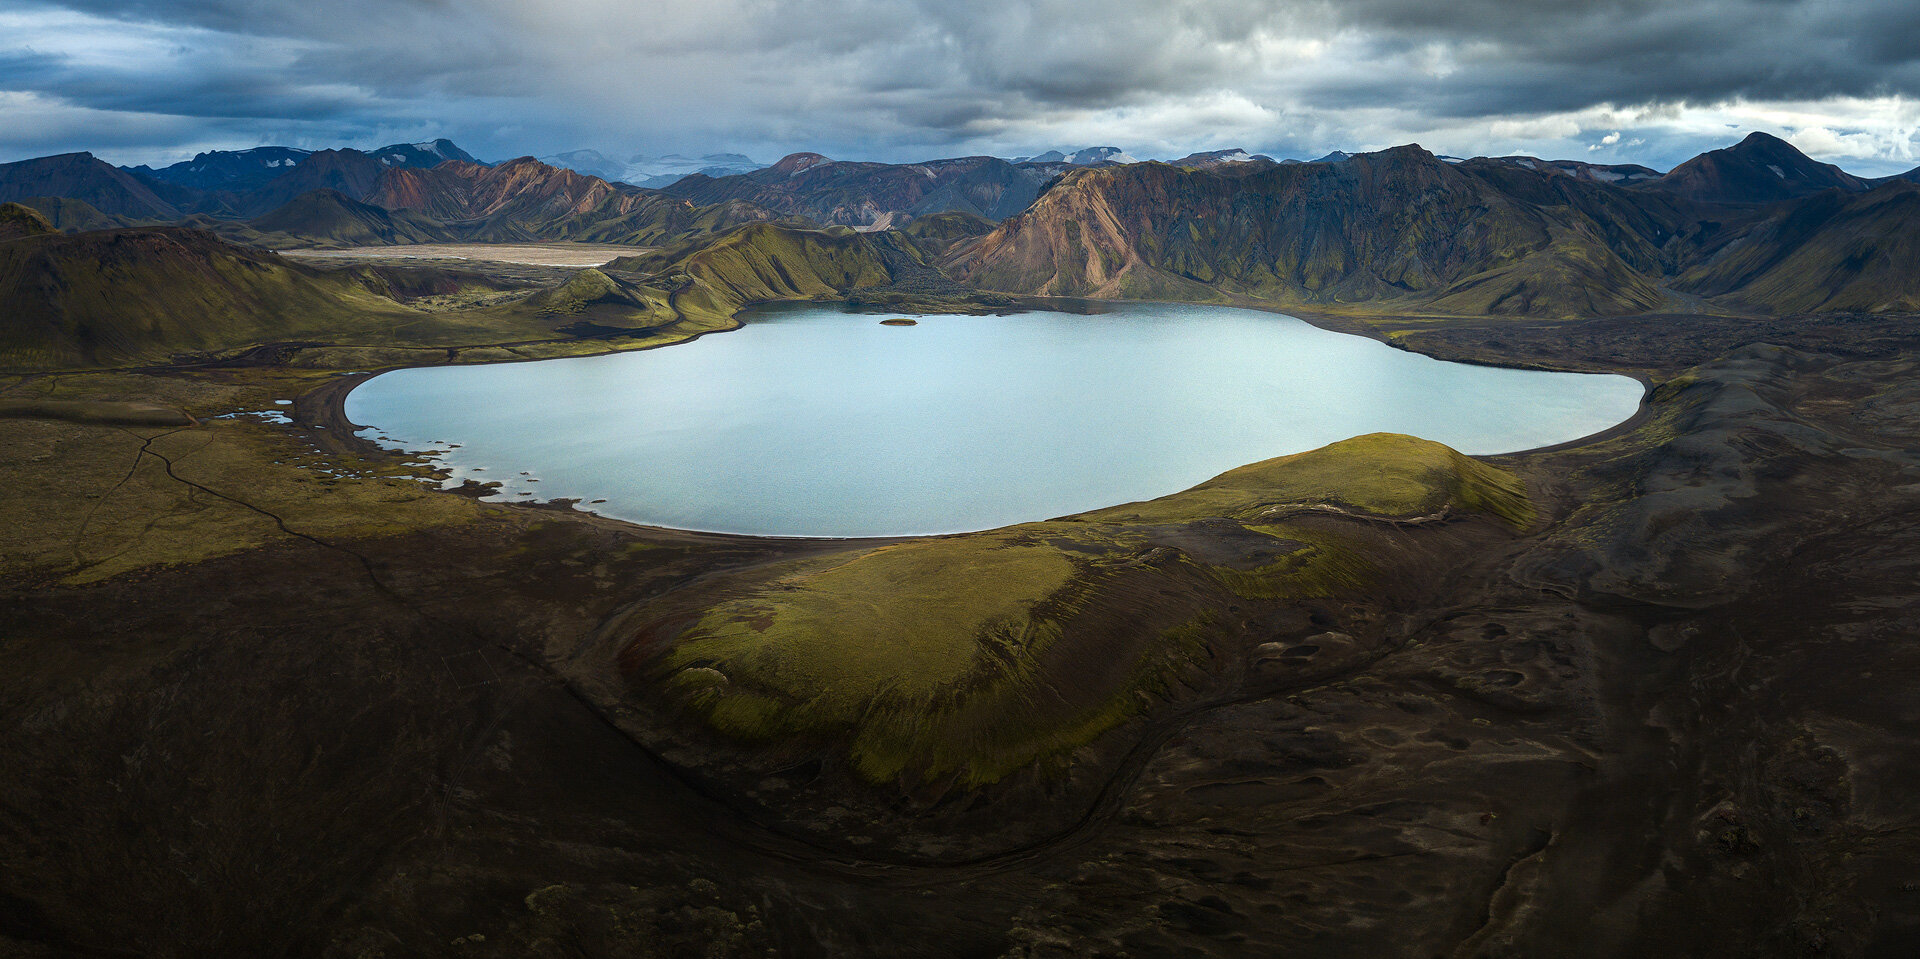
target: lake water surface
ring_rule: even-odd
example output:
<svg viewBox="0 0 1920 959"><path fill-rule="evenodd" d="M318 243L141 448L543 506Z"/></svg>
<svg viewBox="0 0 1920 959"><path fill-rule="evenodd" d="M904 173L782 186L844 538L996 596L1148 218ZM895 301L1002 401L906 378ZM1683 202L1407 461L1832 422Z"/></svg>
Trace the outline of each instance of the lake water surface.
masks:
<svg viewBox="0 0 1920 959"><path fill-rule="evenodd" d="M756 309L742 329L663 349L588 358L399 370L375 377L348 395L346 414L387 446L438 451L455 480L502 481L502 499L578 497L602 514L651 525L759 535L864 536L968 531L1057 516L1176 492L1237 466L1380 430L1418 435L1475 455L1506 452L1568 441L1608 428L1634 415L1644 390L1628 377L1522 371L1444 363L1276 314L1206 306L1125 304L1099 316L1033 312L1004 316L922 316L913 327L882 326L882 316L811 304Z"/></svg>

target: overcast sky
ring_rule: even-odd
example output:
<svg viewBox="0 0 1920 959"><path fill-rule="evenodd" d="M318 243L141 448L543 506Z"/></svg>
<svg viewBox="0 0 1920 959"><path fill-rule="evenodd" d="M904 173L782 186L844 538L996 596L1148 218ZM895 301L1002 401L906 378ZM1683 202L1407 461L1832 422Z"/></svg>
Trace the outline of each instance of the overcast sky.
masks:
<svg viewBox="0 0 1920 959"><path fill-rule="evenodd" d="M765 0L8 0L0 8L0 161L85 149L115 163L171 163L199 151L267 145L372 147L445 135L485 160L592 147L622 160L634 154L741 152L765 163L803 149L839 158L905 161L974 154L1010 156L1104 144L1158 159L1232 146L1297 159L1415 142L1444 155L1520 154L1666 167L1759 129L1782 135L1812 156L1872 176L1920 166L1920 4L1906 0Z"/></svg>

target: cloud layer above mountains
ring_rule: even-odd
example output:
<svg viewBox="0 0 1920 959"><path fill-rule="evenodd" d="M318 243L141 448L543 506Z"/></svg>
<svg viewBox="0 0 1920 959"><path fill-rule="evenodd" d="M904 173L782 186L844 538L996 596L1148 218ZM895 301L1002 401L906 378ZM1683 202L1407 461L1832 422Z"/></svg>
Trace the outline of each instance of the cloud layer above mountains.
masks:
<svg viewBox="0 0 1920 959"><path fill-rule="evenodd" d="M0 160L85 148L120 162L171 161L201 149L277 143L317 147L447 137L488 158L589 147L616 154L734 150L765 159L804 148L839 157L896 160L1111 144L1146 157L1233 146L1298 157L1416 142L1442 154L1519 153L1665 166L1759 128L1783 134L1812 155L1872 176L1920 165L1920 9L1907 0L1562 0L1109 0L1097 5L1061 0L709 0L703 3L582 0L15 0L0 19Z"/></svg>

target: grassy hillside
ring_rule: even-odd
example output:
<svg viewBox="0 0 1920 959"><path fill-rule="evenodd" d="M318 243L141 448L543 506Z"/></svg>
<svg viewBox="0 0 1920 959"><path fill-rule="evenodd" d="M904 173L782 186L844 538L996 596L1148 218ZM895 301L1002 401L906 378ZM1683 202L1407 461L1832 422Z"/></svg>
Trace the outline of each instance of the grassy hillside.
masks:
<svg viewBox="0 0 1920 959"><path fill-rule="evenodd" d="M145 225L152 221L139 221L125 217L106 215L81 199L47 196L37 196L19 200L20 204L32 208L42 215L57 229L63 232L82 232Z"/></svg>
<svg viewBox="0 0 1920 959"><path fill-rule="evenodd" d="M266 251L235 245L202 230L145 228L80 234L25 237L0 243L0 361L0 369L37 370L160 364L185 356L236 351L265 344L301 344L302 364L353 368L411 362L448 362L457 348L461 362L604 351L597 338L627 332L648 334L679 321L663 293L585 270L558 288L526 296L494 282L441 270L385 268L320 271L294 264ZM662 333L667 340L699 331L691 328Z"/></svg>

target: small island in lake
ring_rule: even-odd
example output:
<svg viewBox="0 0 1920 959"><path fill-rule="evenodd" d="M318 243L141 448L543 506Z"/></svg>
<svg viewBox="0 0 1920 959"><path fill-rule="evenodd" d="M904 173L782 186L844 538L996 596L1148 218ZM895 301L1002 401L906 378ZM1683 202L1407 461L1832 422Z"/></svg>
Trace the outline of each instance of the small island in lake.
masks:
<svg viewBox="0 0 1920 959"><path fill-rule="evenodd" d="M880 321L881 325L894 326L916 326L918 321L910 318L893 318Z"/></svg>

